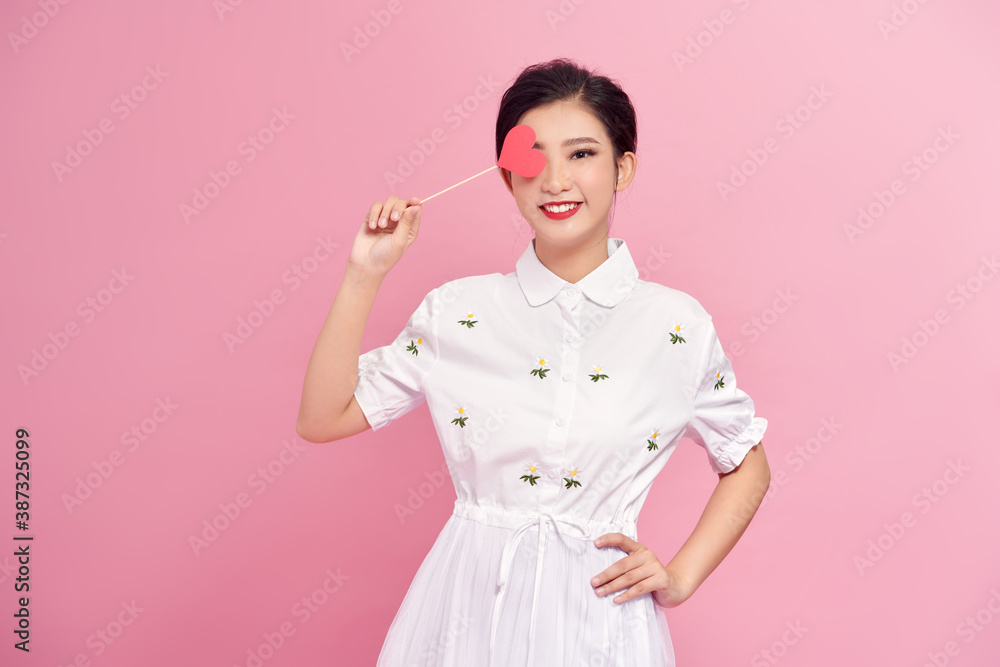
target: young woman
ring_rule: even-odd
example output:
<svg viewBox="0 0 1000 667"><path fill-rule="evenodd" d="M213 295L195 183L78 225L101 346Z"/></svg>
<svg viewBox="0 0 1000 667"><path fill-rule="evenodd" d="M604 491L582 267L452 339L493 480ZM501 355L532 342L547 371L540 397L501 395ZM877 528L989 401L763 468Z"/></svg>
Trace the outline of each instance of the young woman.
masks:
<svg viewBox="0 0 1000 667"><path fill-rule="evenodd" d="M363 329L380 284L417 237L422 210L418 198L373 203L354 241L342 283L308 364L297 425L298 434L311 442L325 442L384 427L426 401L457 491L455 509L417 572L384 641L378 666L443 665L483 666L607 664L650 667L675 665L664 609L686 601L737 543L771 481L761 439L768 421L755 415L753 400L738 387L709 315L691 295L641 278L624 239L609 237L609 216L616 194L629 186L636 172L636 116L629 98L616 83L562 58L525 68L502 98L496 126L497 158L508 131L518 123L531 126L547 163L540 174L529 179L502 169L503 181L535 235L511 272L471 276L447 282L426 295L394 342L359 355ZM703 447L720 480L692 535L666 564L637 539L636 520L652 483L684 435Z"/></svg>

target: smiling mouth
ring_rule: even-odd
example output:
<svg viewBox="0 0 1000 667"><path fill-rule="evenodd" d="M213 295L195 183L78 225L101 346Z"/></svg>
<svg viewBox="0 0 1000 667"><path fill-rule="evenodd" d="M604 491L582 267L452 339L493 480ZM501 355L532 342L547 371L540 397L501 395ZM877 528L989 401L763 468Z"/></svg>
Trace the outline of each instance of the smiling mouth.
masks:
<svg viewBox="0 0 1000 667"><path fill-rule="evenodd" d="M564 213L576 209L580 204L580 202L575 202L573 203L568 203L556 205L545 205L539 207L549 213Z"/></svg>

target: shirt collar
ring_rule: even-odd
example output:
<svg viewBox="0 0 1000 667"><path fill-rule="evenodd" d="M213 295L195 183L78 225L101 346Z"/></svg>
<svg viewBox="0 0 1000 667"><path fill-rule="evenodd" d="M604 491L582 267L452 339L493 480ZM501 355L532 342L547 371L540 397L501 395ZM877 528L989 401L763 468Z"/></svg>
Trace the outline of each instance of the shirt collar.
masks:
<svg viewBox="0 0 1000 667"><path fill-rule="evenodd" d="M583 294L596 303L608 307L616 306L630 291L637 281L639 273L624 240L620 238L608 238L608 257L604 262L581 279L576 284ZM516 263L516 274L523 293L530 305L537 306L547 302L556 296L563 286L569 283L550 271L536 256L533 238Z"/></svg>

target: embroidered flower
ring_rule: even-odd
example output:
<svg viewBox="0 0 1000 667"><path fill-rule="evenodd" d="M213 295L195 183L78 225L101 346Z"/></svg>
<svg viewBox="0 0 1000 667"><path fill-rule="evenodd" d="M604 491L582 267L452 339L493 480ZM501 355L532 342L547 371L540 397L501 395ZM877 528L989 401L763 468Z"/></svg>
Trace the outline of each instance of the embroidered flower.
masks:
<svg viewBox="0 0 1000 667"><path fill-rule="evenodd" d="M422 338L417 338L415 342L411 341L410 345L406 349L411 352L415 355L418 355L419 351L417 346L422 345Z"/></svg>
<svg viewBox="0 0 1000 667"><path fill-rule="evenodd" d="M453 424L456 424L464 428L466 420L468 419L468 416L466 410L463 406L458 406L455 411L458 416L450 422Z"/></svg>
<svg viewBox="0 0 1000 667"><path fill-rule="evenodd" d="M529 482L532 486L536 485L540 475L534 474L538 472L537 465L533 464L527 465L527 474L521 476L520 479L523 481Z"/></svg>
<svg viewBox="0 0 1000 667"><path fill-rule="evenodd" d="M716 373L717 382L715 384L714 389L717 390L724 387L724 376L722 376L721 371Z"/></svg>
<svg viewBox="0 0 1000 667"><path fill-rule="evenodd" d="M686 343L686 340L682 337L683 331L681 323L676 323L669 329L671 338L671 344L682 343Z"/></svg>
<svg viewBox="0 0 1000 667"><path fill-rule="evenodd" d="M608 375L601 373L601 367L594 365L593 368L593 373L589 376L592 381L596 382L602 379L607 379Z"/></svg>
<svg viewBox="0 0 1000 667"><path fill-rule="evenodd" d="M536 356L536 363L539 367L531 370L529 374L536 375L540 378L545 378L545 374L550 370L547 366L546 358L543 356Z"/></svg>
<svg viewBox="0 0 1000 667"><path fill-rule="evenodd" d="M472 328L478 320L474 320L474 315L472 312L468 312L465 320L459 320L458 323L463 324L467 326L467 328Z"/></svg>
<svg viewBox="0 0 1000 667"><path fill-rule="evenodd" d="M654 429L647 440L648 445L646 450L650 451L657 450L658 446L657 439L659 434L658 429Z"/></svg>
<svg viewBox="0 0 1000 667"><path fill-rule="evenodd" d="M581 483L576 479L578 472L577 468L575 466L568 469L568 477L563 478L566 483L566 488L568 489L574 487L582 487Z"/></svg>

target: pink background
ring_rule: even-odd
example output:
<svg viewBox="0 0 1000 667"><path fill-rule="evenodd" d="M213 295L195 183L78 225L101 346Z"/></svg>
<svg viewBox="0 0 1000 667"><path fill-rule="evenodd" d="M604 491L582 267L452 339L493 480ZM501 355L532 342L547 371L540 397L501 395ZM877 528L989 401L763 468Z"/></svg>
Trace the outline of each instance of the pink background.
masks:
<svg viewBox="0 0 1000 667"><path fill-rule="evenodd" d="M425 197L491 165L498 99L523 65L569 56L621 81L639 111L639 174L617 207L610 235L625 238L644 278L689 292L710 311L744 388L771 425L764 439L772 471L772 492L732 554L688 602L668 612L679 665L993 665L1000 650L1000 547L996 485L1000 279L997 273L998 8L985 0L798 2L488 2L243 2L220 14L212 1L154 4L15 0L3 4L3 217L0 234L4 289L3 367L0 594L4 665L246 665L268 635L293 629L264 665L372 665L414 573L452 510L454 494L425 406L383 431L324 445L303 442L294 429L306 362L337 290L351 242L370 204L391 195ZM532 235L498 177L490 173L427 203L418 241L386 280L366 330L363 349L389 343L427 291L456 276L509 271ZM686 439L654 486L640 517L640 538L666 563L689 535L716 482L702 450ZM13 649L15 428L31 431L31 657ZM187 222L181 211L229 162L238 172ZM755 153L768 157L725 198L717 187ZM245 341L226 343L254 311L267 314ZM225 528L197 550L189 541L214 520ZM53 165L79 144L87 154L62 174ZM849 239L860 206L882 214ZM50 356L38 373L21 377L37 352ZM347 58L340 46L356 39L364 46ZM390 184L403 160L414 172Z"/></svg>

